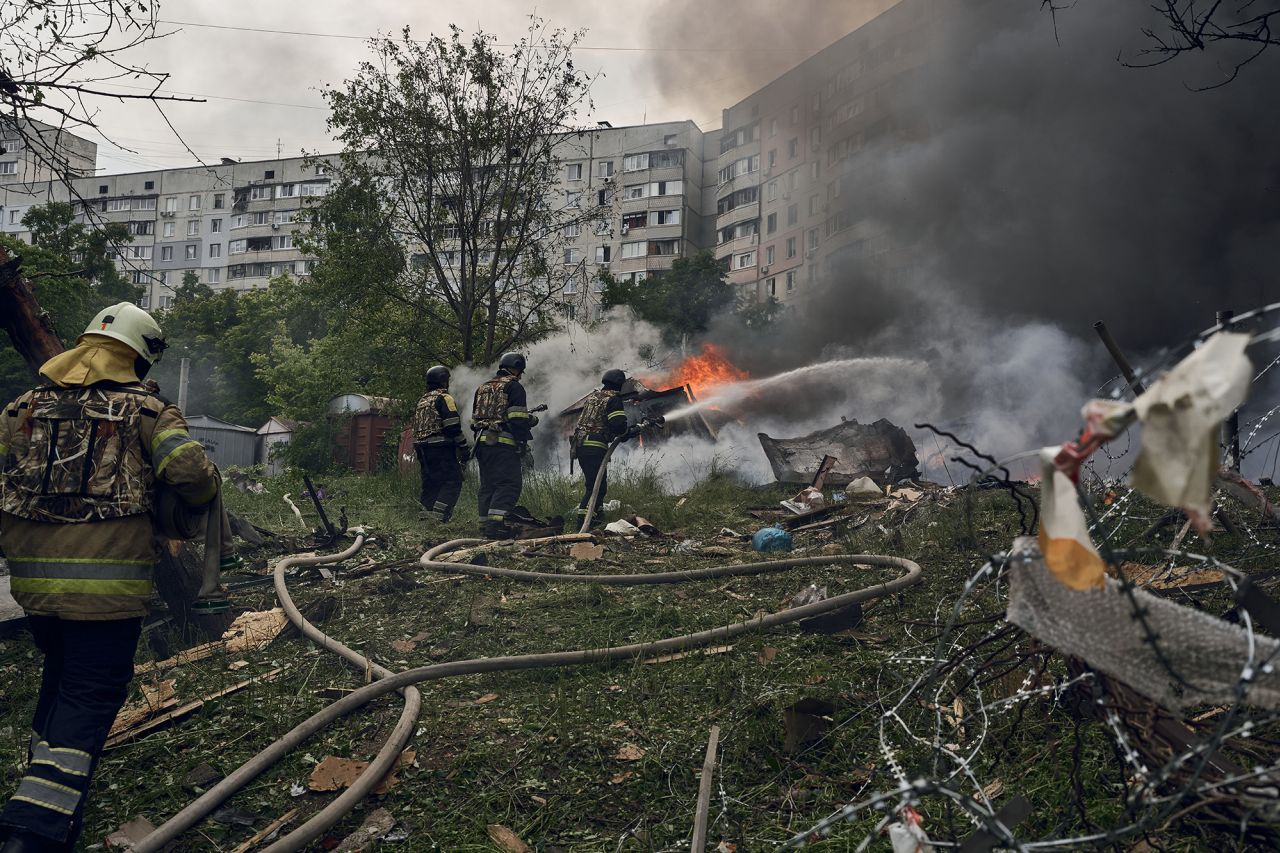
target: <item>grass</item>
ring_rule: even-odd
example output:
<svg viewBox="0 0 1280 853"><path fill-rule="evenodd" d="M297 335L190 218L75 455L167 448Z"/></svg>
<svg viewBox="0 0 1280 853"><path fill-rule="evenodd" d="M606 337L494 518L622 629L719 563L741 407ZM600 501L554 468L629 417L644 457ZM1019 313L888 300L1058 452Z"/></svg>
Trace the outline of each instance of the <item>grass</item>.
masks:
<svg viewBox="0 0 1280 853"><path fill-rule="evenodd" d="M402 783L355 811L332 835L350 833L376 804L388 808L409 834L404 842L379 846L399 850L493 851L485 826L505 823L540 852L687 850L707 729L721 726L721 762L713 792L710 839L766 851L850 801L895 784L879 740L881 713L918 675L981 552L1004 549L1017 531L1018 515L1002 492L979 494L971 505L953 493L858 524L796 535L799 549L906 555L925 566L923 584L872 605L855 634L817 635L788 627L741 637L729 653L670 661L500 673L425 683L414 765L401 771ZM464 658L616 645L700 630L776 610L811 582L836 594L892 577L891 570L820 567L758 577L628 589L570 584L530 585L495 579L445 580L417 568L328 582L307 571L290 581L299 604L332 595L339 605L323 629L395 669ZM101 764L87 820L87 844L140 813L158 824L191 799L182 777L203 762L227 772L328 701L314 694L322 687L357 687L362 677L302 640L279 640L234 673L224 655L174 669L179 696L186 700L283 666L282 677L210 704L188 720L108 753ZM1006 796L1022 792L1034 805L1023 836L1064 835L1125 823L1122 776L1103 726L1077 723L1064 705L1044 696L994 715L984 730L971 711L948 732L964 746L985 738L972 768L983 784L999 779ZM722 526L749 532L762 524L745 513L787 496L784 490L746 488L717 473L680 496L664 495L656 475L643 471L613 483L610 494L669 534L669 538L621 544L578 572L666 571L754 559L743 544L715 538ZM352 562L402 560L443 539L475 534L474 478L468 480L457 518L444 527L418 520L416 475L320 477L332 511L376 530L376 542ZM231 802L257 816L257 828L294 806L313 813L333 795L289 793L324 755L370 758L398 716L399 701L386 697L321 733L255 781ZM19 776L39 661L26 636L0 646L0 755L8 785ZM230 493L231 509L284 535L302 533L281 496L301 493L301 483L286 477L266 481L266 494ZM794 755L784 749L784 709L807 697L832 703L831 728L819 743ZM579 497L577 483L534 473L523 502L540 517L568 513ZM1229 831L1182 822L1152 834L1170 850L1235 849ZM182 839L183 851L228 850L254 830L206 821ZM963 838L973 827L941 798L926 798L919 809L935 838ZM936 752L889 727L895 758L909 774L932 772ZM881 816L873 812L809 849L852 851ZM910 731L931 735L938 708L912 699L899 712ZM1115 538L1132 537L1161 511L1132 500ZM1000 600L983 587L959 618L976 621L1000 613ZM671 550L683 538L733 548L736 555L686 555ZM528 569L571 571L562 552L505 563ZM1247 561L1257 547L1223 536L1214 543L1220 553ZM235 605L259 610L274 605L269 587L237 595ZM956 644L976 643L993 628L990 620L959 629ZM397 653L391 642L422 634L414 651ZM641 748L638 761L618 758L624 744ZM1212 612L1223 604L1210 595L1195 602ZM142 643L138 660L150 659L149 643ZM972 709L975 694L958 691ZM310 524L315 511L299 504Z"/></svg>

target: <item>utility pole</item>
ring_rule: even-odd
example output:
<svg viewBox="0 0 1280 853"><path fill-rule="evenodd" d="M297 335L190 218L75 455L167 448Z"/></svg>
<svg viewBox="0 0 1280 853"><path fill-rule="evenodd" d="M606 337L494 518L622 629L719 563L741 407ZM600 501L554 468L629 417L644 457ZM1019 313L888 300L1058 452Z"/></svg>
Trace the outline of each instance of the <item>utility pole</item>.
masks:
<svg viewBox="0 0 1280 853"><path fill-rule="evenodd" d="M185 416L188 392L189 368L189 358L183 357L180 361L180 369L178 389L178 398L177 403L178 407Z"/></svg>

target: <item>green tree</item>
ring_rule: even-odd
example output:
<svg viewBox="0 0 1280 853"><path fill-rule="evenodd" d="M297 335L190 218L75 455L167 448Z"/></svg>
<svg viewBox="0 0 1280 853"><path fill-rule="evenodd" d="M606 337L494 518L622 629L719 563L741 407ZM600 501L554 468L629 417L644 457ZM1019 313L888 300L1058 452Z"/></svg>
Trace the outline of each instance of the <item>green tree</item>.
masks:
<svg viewBox="0 0 1280 853"><path fill-rule="evenodd" d="M23 217L23 223L32 233L33 244L29 245L8 235L0 234L0 242L10 254L20 257L22 273L30 283L35 297L52 322L53 328L64 345L71 346L97 312L108 305L123 301L138 301L143 290L128 282L117 268L114 259L115 251L132 240L124 226L116 222L97 228L78 222L72 205L60 202L30 208ZM0 358L0 395L7 401L31 386L33 380L18 354L6 345Z"/></svg>
<svg viewBox="0 0 1280 853"><path fill-rule="evenodd" d="M619 280L606 273L601 276L603 281L602 304L606 309L626 305L638 318L654 324L662 330L668 344L678 345L688 338L705 334L713 317L731 308L735 301L734 287L726 281L724 268L709 251L701 251L689 257L676 258L670 270L651 274L642 281Z"/></svg>
<svg viewBox="0 0 1280 853"><path fill-rule="evenodd" d="M558 192L562 151L579 110L589 106L589 79L573 65L571 53L582 34L548 29L535 17L527 35L510 51L501 51L494 37L480 32L468 38L455 26L448 37L414 41L406 27L400 40L372 39L373 60L360 65L355 78L324 92L331 109L329 128L346 149L331 166L335 189L318 206L304 247L320 258L314 277L351 321L371 329L393 310L419 331L416 346L440 363L487 362L505 350L535 339L554 327L553 299L562 289L561 243L566 227L601 217L600 205L572 205Z"/></svg>

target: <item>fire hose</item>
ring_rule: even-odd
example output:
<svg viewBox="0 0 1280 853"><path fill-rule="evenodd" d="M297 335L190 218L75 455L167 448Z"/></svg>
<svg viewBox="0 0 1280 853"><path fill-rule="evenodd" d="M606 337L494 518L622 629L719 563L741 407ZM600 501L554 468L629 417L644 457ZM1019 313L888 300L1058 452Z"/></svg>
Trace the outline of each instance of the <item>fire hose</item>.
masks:
<svg viewBox="0 0 1280 853"><path fill-rule="evenodd" d="M156 853L192 827L263 772L330 723L393 691L402 691L406 702L399 721L377 756L351 786L299 828L265 848L265 853L285 853L301 850L348 814L385 776L404 748L421 705L415 684L453 676L485 673L606 663L697 648L752 632L817 616L909 588L923 579L920 565L908 559L881 555L828 555L648 574L616 575L569 575L437 561L441 555L488 540L458 539L433 547L419 561L427 570L527 581L571 582L619 586L670 584L717 578L760 575L804 567L844 564L898 568L905 572L893 580L795 608L715 628L654 641L611 647L463 660L391 672L321 632L303 618L288 595L283 571L290 566L338 562L355 554L365 544L362 534L351 547L341 553L322 557L286 557L275 566L276 589L288 618L309 638L380 678L323 708L258 753L135 845L136 853Z"/></svg>
<svg viewBox="0 0 1280 853"><path fill-rule="evenodd" d="M596 475L584 518L579 533L587 533L596 512L597 504L610 460L616 448L632 437L645 429L652 427L662 428L666 421L661 415L643 420L625 434L614 438L610 443L603 458Z"/></svg>

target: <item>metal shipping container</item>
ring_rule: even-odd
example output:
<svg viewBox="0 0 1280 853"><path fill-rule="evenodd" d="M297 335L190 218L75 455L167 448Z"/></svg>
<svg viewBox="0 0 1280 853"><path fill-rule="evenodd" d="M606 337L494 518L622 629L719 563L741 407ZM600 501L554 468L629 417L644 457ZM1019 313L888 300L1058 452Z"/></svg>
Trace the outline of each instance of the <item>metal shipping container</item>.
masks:
<svg viewBox="0 0 1280 853"><path fill-rule="evenodd" d="M205 415L191 415L186 418L191 436L203 445L208 455L222 471L233 466L245 468L255 464L257 457L258 436L253 428L238 425Z"/></svg>

